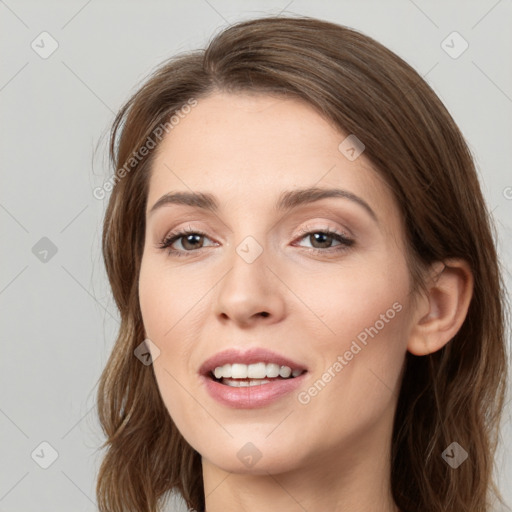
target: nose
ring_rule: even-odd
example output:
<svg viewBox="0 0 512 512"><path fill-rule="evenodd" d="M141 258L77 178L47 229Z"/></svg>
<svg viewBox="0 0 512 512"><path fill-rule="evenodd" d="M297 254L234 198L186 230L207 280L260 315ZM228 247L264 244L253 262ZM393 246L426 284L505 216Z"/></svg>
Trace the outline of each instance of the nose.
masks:
<svg viewBox="0 0 512 512"><path fill-rule="evenodd" d="M231 267L218 284L214 310L217 317L223 322L232 322L240 327L247 327L260 322L271 324L282 320L286 312L284 293L286 288L276 273L267 265L268 259L265 250L252 262L243 258L234 249L231 261Z"/></svg>

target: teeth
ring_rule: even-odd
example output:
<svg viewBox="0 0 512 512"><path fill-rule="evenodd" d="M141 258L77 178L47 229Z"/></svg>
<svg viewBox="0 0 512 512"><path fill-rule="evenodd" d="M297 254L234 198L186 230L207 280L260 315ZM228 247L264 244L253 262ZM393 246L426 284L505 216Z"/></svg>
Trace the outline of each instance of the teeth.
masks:
<svg viewBox="0 0 512 512"><path fill-rule="evenodd" d="M248 369L247 365L241 364L233 364L231 369L232 371L230 376L234 379L243 379L247 378L248 374Z"/></svg>
<svg viewBox="0 0 512 512"><path fill-rule="evenodd" d="M270 378L275 378L279 376L279 374L280 366L276 364L270 363L266 365L266 376Z"/></svg>
<svg viewBox="0 0 512 512"><path fill-rule="evenodd" d="M214 374L217 379L218 379L222 378L224 371L224 367L220 366L222 367L216 367L214 371Z"/></svg>
<svg viewBox="0 0 512 512"><path fill-rule="evenodd" d="M248 365L247 370L247 377L253 379L261 379L266 377L266 364L264 363L258 363L254 364Z"/></svg>
<svg viewBox="0 0 512 512"><path fill-rule="evenodd" d="M291 368L287 366L281 366L279 373L280 376L284 378L289 378L292 372Z"/></svg>
<svg viewBox="0 0 512 512"><path fill-rule="evenodd" d="M302 374L304 370L298 369L292 370L290 367L273 363L258 362L253 364L247 365L238 363L219 366L214 369L214 376L218 379L256 379L275 378L280 377L285 378L296 377Z"/></svg>

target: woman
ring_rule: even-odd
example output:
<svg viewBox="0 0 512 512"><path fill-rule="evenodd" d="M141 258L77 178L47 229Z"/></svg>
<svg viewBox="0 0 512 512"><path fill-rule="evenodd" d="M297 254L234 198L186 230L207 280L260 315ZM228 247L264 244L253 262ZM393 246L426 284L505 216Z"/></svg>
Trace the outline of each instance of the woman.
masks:
<svg viewBox="0 0 512 512"><path fill-rule="evenodd" d="M409 65L377 42L353 30L316 19L273 17L239 23L218 34L204 51L183 55L163 64L118 113L111 133L111 155L116 171L104 225L103 250L108 276L122 320L117 342L100 381L98 403L107 448L97 482L100 511L156 511L172 490L181 494L191 509L210 512L240 510L330 510L399 512L489 511L496 490L492 481L493 459L506 382L502 283L490 223L470 152L457 126L433 91Z"/></svg>

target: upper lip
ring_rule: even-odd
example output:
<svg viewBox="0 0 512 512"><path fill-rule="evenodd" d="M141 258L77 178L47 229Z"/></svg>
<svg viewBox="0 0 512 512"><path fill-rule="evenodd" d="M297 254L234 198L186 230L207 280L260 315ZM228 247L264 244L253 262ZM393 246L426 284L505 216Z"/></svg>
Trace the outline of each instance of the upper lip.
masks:
<svg viewBox="0 0 512 512"><path fill-rule="evenodd" d="M294 361L284 356L272 351L262 348L254 348L246 350L232 348L220 352L209 358L200 366L199 373L202 375L207 375L217 367L227 364L239 363L248 365L260 362L273 363L290 367L292 370L296 369L307 370L306 365Z"/></svg>

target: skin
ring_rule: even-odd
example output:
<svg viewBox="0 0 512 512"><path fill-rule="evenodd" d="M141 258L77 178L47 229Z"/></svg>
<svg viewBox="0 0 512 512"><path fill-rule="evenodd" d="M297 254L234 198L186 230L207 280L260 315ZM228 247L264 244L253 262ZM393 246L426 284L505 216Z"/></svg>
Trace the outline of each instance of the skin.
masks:
<svg viewBox="0 0 512 512"><path fill-rule="evenodd" d="M398 511L391 496L389 475L391 432L406 351L421 355L440 349L457 331L465 317L472 289L472 277L465 261L452 260L432 266L428 292L413 299L405 254L403 220L390 190L362 154L352 162L337 148L346 136L301 100L264 95L217 93L198 100L198 104L162 141L151 173L146 216L146 237L139 282L139 297L146 335L161 352L154 360L154 371L162 398L173 420L189 444L201 454L207 512L256 511L260 510L382 512ZM217 352L229 348L265 347L305 364L309 370L301 388L262 408L238 409L222 405L209 396L197 372L201 364ZM280 192L313 186L344 189L365 200L377 216L377 221L360 205L346 198L328 198L281 213L273 208ZM297 393L306 391L349 349L356 336L379 320L396 302L402 307L307 404L299 402ZM149 213L161 195L174 191L214 193L220 206L216 214L189 205L167 205ZM208 234L191 245L183 237L172 244L183 256L173 256L157 245L172 231L188 227ZM321 243L300 231L324 232L326 228L347 234L355 243L336 253L339 242ZM264 252L250 264L235 251L247 236L253 236ZM236 455L250 441L262 455L256 464L247 468Z"/></svg>

